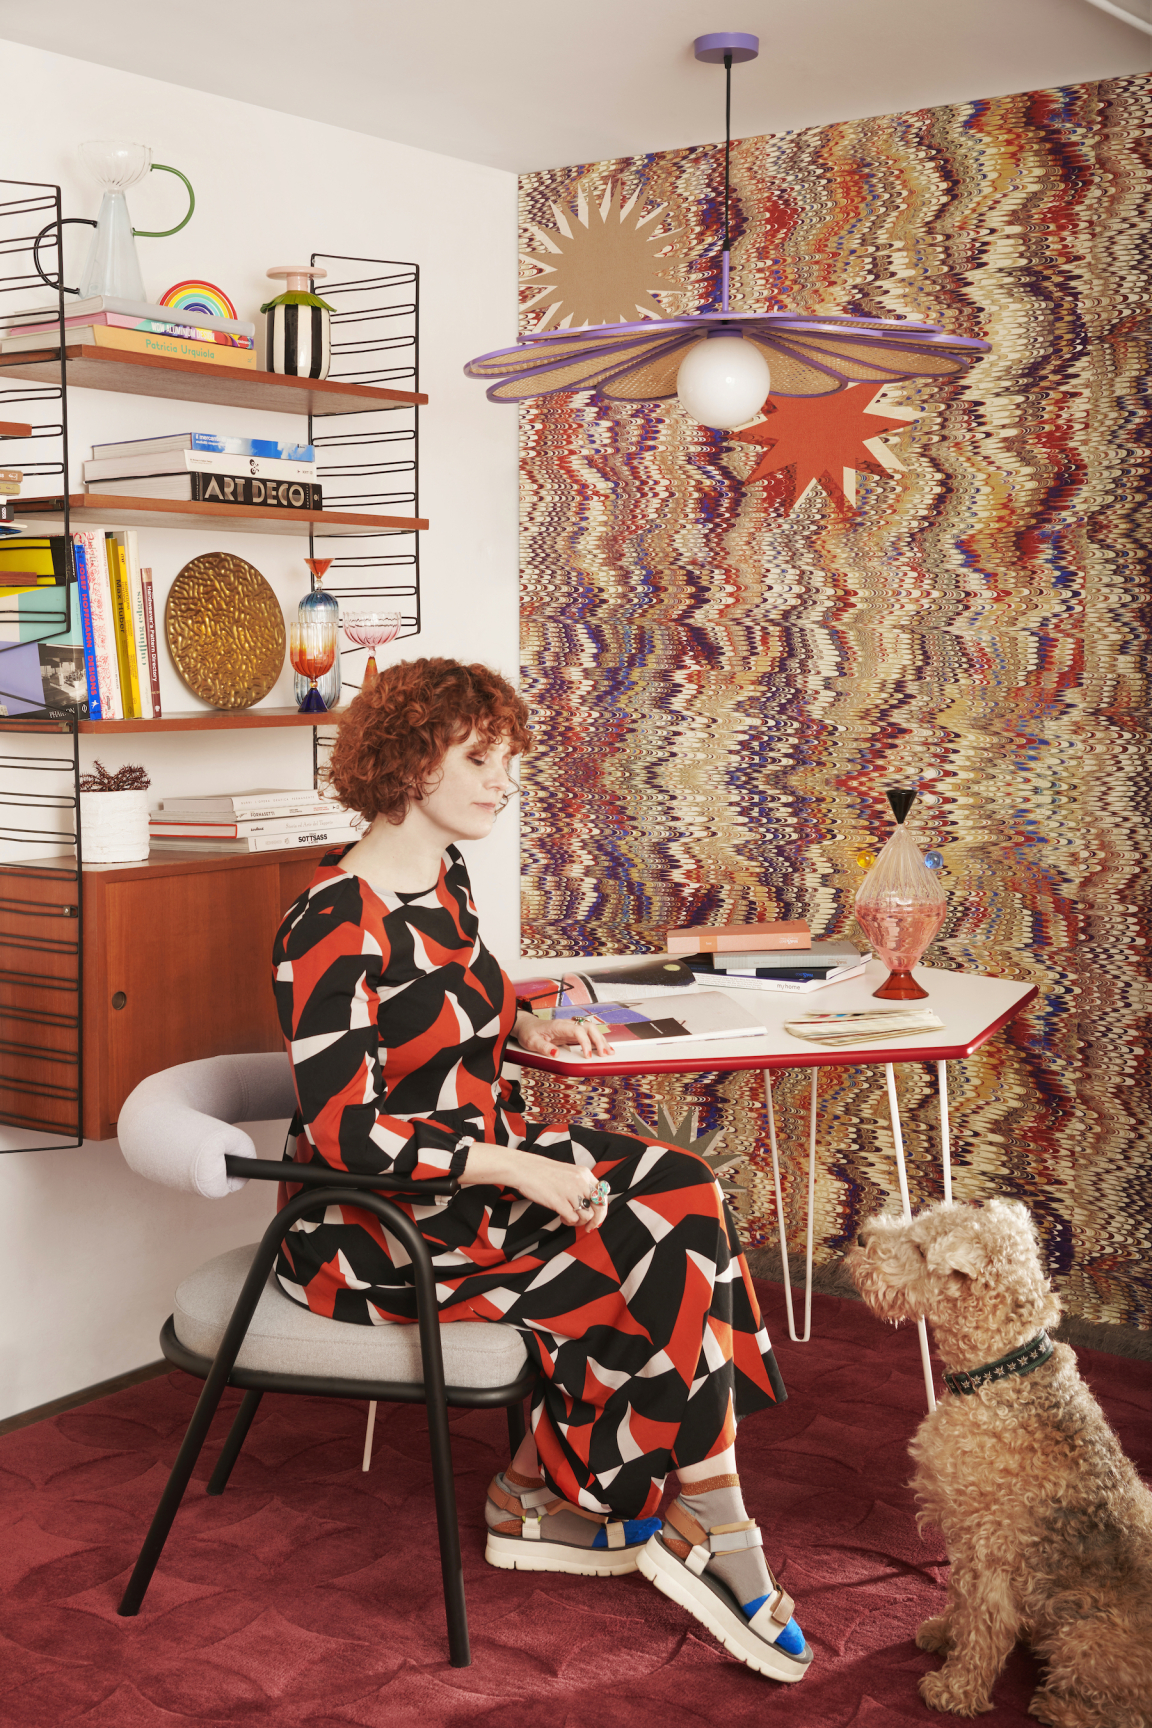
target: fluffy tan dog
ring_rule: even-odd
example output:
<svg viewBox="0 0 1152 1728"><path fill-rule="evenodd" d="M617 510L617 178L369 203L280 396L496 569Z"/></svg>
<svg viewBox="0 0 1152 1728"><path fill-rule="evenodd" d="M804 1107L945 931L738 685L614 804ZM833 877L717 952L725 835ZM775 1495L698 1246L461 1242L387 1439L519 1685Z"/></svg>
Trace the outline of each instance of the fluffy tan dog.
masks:
<svg viewBox="0 0 1152 1728"><path fill-rule="evenodd" d="M1030 1714L1054 1728L1152 1728L1152 1494L1144 1487L1078 1370L1073 1351L1063 1343L1050 1346L1042 1330L1058 1321L1061 1309L1043 1270L1031 1217L1022 1203L994 1199L981 1208L957 1203L935 1205L908 1223L885 1215L869 1221L848 1263L862 1297L877 1315L895 1322L927 1317L944 1363L956 1381L921 1425L911 1444L921 1521L940 1526L951 1564L946 1613L919 1626L917 1645L945 1655L944 1667L921 1677L920 1695L934 1709L969 1717L990 1709L992 1686L1017 1638L1027 1642L1047 1669L1030 1704Z"/></svg>

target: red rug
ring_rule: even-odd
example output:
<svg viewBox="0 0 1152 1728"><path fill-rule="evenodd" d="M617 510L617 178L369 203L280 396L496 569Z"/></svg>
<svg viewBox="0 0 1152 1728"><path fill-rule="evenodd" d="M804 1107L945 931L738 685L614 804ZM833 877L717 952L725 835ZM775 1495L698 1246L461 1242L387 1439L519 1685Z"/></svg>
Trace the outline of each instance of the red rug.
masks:
<svg viewBox="0 0 1152 1728"><path fill-rule="evenodd" d="M0 1720L14 1728L172 1728L257 1723L263 1728L416 1728L416 1724L490 1724L492 1728L620 1728L665 1712L679 1722L803 1728L894 1728L947 1721L920 1703L915 1680L937 1661L913 1646L915 1624L939 1608L944 1567L939 1541L918 1538L908 1489L907 1441L924 1412L916 1333L884 1327L856 1302L817 1296L811 1345L788 1344L779 1288L762 1284L761 1295L791 1400L741 1425L740 1454L746 1492L817 1658L803 1683L786 1689L748 1673L638 1575L607 1581L495 1572L484 1564L480 1508L488 1478L506 1459L503 1413L455 1413L453 1428L474 1661L468 1670L448 1667L422 1410L382 1408L371 1474L359 1472L366 1407L337 1401L266 1397L224 1498L208 1500L203 1488L227 1426L219 1417L139 1618L122 1621L114 1611L200 1386L175 1372L0 1439L0 1593ZM1152 1474L1152 1365L1081 1351L1082 1367L1141 1471ZM1036 1668L1018 1649L1001 1679L988 1724L1024 1724Z"/></svg>

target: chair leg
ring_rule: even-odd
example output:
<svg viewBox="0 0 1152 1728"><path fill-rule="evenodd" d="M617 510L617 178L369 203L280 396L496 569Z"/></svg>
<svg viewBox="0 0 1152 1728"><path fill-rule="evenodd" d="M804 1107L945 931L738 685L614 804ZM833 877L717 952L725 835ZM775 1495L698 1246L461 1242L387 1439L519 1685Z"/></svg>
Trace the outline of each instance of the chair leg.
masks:
<svg viewBox="0 0 1152 1728"><path fill-rule="evenodd" d="M526 1435L526 1425L522 1400L511 1405L507 1406L506 1412L510 1450L510 1456L514 1458L519 1447Z"/></svg>
<svg viewBox="0 0 1152 1728"><path fill-rule="evenodd" d="M374 1400L369 1402L362 1462L362 1472L369 1472L371 1464L373 1437L378 1403Z"/></svg>
<svg viewBox="0 0 1152 1728"><path fill-rule="evenodd" d="M210 1496L218 1496L223 1493L263 1396L261 1391L249 1390L245 1394L214 1470L208 1483L207 1492Z"/></svg>

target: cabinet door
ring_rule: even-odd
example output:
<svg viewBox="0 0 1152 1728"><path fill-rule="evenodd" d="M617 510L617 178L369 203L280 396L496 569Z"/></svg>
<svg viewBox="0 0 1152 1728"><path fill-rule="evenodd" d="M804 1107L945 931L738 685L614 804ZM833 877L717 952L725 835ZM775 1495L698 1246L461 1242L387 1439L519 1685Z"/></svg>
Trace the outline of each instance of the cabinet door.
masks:
<svg viewBox="0 0 1152 1728"><path fill-rule="evenodd" d="M217 1054L271 1051L282 1048L271 984L271 944L282 913L279 861L261 867L110 881L105 885L106 970L103 978L88 984L106 995L101 1007L107 1029L107 1106L112 1122L129 1092L147 1075L176 1064Z"/></svg>

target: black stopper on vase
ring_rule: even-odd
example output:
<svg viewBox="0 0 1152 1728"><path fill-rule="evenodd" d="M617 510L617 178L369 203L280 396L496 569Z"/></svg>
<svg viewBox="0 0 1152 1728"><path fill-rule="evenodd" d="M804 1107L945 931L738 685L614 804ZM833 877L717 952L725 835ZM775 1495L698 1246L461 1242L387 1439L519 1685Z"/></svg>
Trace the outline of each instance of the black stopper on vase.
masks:
<svg viewBox="0 0 1152 1728"><path fill-rule="evenodd" d="M897 823L902 825L918 795L917 789L913 787L895 787L887 790L886 795L893 815Z"/></svg>

